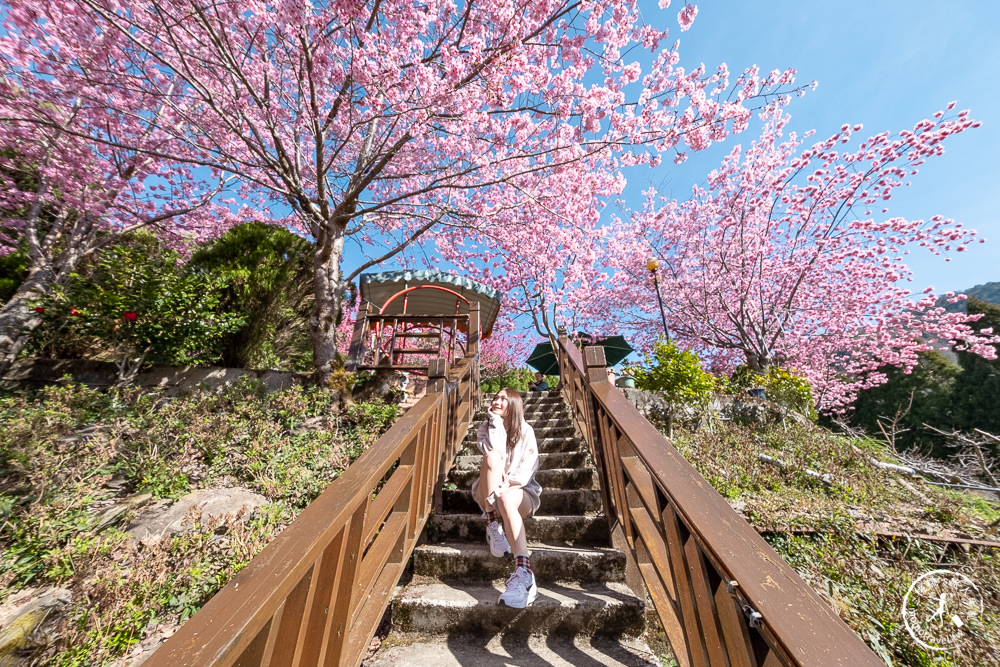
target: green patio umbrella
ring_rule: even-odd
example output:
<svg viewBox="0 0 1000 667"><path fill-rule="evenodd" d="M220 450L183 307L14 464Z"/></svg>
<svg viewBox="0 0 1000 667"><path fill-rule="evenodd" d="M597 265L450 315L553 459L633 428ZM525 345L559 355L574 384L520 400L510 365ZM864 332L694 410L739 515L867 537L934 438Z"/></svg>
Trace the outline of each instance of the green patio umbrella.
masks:
<svg viewBox="0 0 1000 667"><path fill-rule="evenodd" d="M608 366L613 366L625 359L634 350L621 335L605 337L598 337L595 341L590 335L578 331L578 340L584 341L583 347L603 345ZM558 374L558 360L550 342L542 342L536 346L526 361L527 365L546 375L553 375Z"/></svg>
<svg viewBox="0 0 1000 667"><path fill-rule="evenodd" d="M550 342L545 342L537 344L536 346L526 361L527 365L533 368L544 375L557 375L559 371L557 355L554 352Z"/></svg>

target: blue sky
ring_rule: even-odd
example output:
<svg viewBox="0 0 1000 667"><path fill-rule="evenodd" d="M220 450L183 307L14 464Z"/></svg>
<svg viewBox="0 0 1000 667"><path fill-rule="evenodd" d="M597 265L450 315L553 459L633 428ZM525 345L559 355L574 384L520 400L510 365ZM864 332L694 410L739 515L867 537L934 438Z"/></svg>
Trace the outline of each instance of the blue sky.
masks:
<svg viewBox="0 0 1000 667"><path fill-rule="evenodd" d="M675 19L685 2L674 0L666 12L657 8L657 0L643 0L648 6L643 18L672 31L668 44L679 37L681 64L688 70L703 62L712 72L719 63L727 62L733 80L747 67L755 63L764 72L792 67L798 71L797 83L818 82L818 88L792 100L786 110L791 116L790 131L817 130L817 139L832 134L845 124L863 124L859 138L886 131L895 134L956 101L959 109L969 109L982 126L947 140L945 155L925 162L909 187L897 189L885 215L921 220L940 215L957 220L987 239L947 262L918 248L906 259L913 272L912 292L918 293L932 285L940 294L1000 280L1000 194L1000 160L994 153L1000 146L1000 41L994 33L1000 28L1000 3L993 0L956 0L948 4L923 0L870 0L866 3L798 0L708 0L698 3L698 17L689 31L681 33ZM641 170L630 173L624 204L637 210L641 205L641 192L653 184L665 196L686 199L693 184L701 182L735 143L748 143L756 137L752 129L700 153L690 153L687 163L675 166L669 156L656 171ZM360 258L357 247L348 243L345 270L358 266ZM608 206L606 218L621 212L614 206ZM395 261L389 261L381 269L399 268Z"/></svg>
<svg viewBox="0 0 1000 667"><path fill-rule="evenodd" d="M725 61L734 77L754 63L764 71L794 67L798 72L797 83L818 81L818 89L792 101L787 109L792 118L790 128L800 132L816 128L818 138L830 135L846 123L864 125L861 136L907 129L955 100L959 109L969 109L982 126L948 140L945 155L928 161L912 180L913 186L898 190L889 204L889 215L921 220L940 214L977 230L988 240L949 261L916 251L907 259L914 275L914 292L933 285L940 293L1000 280L1000 162L996 153L1000 144L1000 3L992 0L957 0L946 3L921 0L870 0L866 2L814 2L807 0L697 1L699 12L693 27L684 34L672 26L671 37L680 37L681 64L689 69L702 61L711 69ZM664 194L683 200L734 144L754 139L750 131L705 152L691 155L687 163L679 167L668 162L644 182L630 181L629 192L637 192L652 183ZM684 4L675 0L668 11L674 17ZM653 0L649 19L659 13Z"/></svg>

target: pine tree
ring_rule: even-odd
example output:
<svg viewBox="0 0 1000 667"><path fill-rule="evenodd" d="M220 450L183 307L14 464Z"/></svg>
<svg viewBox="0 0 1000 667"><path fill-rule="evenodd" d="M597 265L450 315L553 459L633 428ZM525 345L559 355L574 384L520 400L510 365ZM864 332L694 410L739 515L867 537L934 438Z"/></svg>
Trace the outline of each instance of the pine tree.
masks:
<svg viewBox="0 0 1000 667"><path fill-rule="evenodd" d="M954 405L956 421L962 430L980 429L995 434L1000 434L1000 359L988 360L979 355L966 352L958 352L962 372L954 387ZM970 297L967 302L967 312L971 315L979 314L983 316L972 325L980 332L990 328L995 332L1000 331L1000 305L993 304Z"/></svg>

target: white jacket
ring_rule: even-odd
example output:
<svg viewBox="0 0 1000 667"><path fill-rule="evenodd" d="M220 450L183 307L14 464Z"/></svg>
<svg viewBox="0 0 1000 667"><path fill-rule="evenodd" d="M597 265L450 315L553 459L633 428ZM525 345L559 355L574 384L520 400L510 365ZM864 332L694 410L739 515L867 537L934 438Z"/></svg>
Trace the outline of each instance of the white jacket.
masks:
<svg viewBox="0 0 1000 667"><path fill-rule="evenodd" d="M532 427L524 420L521 425L521 438L509 452L506 446L507 436L502 417L493 413L488 413L488 418L477 428L477 447L483 455L495 449L505 453L504 473L501 488L496 494L499 495L508 488L521 488L531 501L533 515L538 508L542 489L535 476L539 466L539 457L536 438ZM474 496L478 485L478 478L472 487Z"/></svg>

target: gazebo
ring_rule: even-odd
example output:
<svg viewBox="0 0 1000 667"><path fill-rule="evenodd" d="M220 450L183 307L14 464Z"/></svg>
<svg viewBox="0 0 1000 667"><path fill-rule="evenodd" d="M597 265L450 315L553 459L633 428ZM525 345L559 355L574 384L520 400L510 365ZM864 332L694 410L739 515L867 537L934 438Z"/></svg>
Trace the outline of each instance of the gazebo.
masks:
<svg viewBox="0 0 1000 667"><path fill-rule="evenodd" d="M480 340L490 336L500 307L501 296L497 290L468 278L442 272L421 270L417 271L397 271L362 274L360 278L361 303L345 369L349 371L378 369L420 372L426 370L432 358L445 358L451 367L457 360L478 353Z"/></svg>

